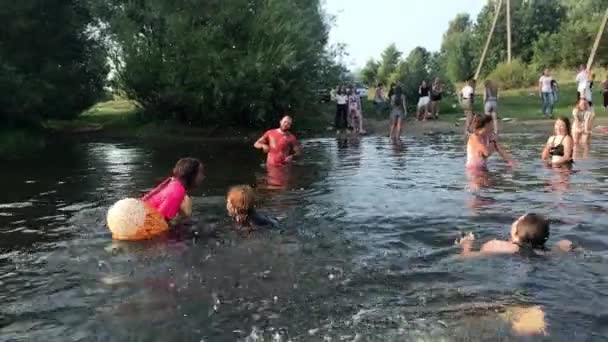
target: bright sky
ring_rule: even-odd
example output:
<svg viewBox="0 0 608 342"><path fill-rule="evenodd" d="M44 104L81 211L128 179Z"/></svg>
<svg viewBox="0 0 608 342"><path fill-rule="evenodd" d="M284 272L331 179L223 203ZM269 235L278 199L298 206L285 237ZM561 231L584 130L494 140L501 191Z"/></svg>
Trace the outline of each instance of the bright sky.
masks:
<svg viewBox="0 0 608 342"><path fill-rule="evenodd" d="M330 43L345 43L349 56L344 62L350 68L363 67L370 57L378 59L382 51L391 43L395 43L398 49L407 55L415 46L422 46L431 51L439 50L443 34L447 30L448 24L458 13L469 13L474 20L487 0L325 0L327 12L336 16L335 24L330 33Z"/></svg>

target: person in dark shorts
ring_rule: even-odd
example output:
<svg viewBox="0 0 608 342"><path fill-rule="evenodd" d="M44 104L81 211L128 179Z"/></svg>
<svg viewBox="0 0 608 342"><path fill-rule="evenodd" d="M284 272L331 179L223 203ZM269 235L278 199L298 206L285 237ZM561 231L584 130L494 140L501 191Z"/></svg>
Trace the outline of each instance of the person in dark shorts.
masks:
<svg viewBox="0 0 608 342"><path fill-rule="evenodd" d="M432 85L431 92L431 97L430 114L436 119L438 119L439 113L439 108L440 102L442 99L443 91L443 87L439 79L440 78L435 78L435 79Z"/></svg>
<svg viewBox="0 0 608 342"><path fill-rule="evenodd" d="M608 113L608 74L607 74L605 79L602 83L603 93L603 105L606 113L607 111Z"/></svg>

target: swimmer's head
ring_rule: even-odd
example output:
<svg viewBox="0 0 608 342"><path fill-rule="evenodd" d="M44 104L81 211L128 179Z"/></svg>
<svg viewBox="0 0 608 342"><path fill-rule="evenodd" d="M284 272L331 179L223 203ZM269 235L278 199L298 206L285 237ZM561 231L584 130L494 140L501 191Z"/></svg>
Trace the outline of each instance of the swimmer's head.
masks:
<svg viewBox="0 0 608 342"><path fill-rule="evenodd" d="M543 248L549 237L549 233L550 225L548 220L542 216L534 213L528 213L530 214L523 215L512 224L511 233L511 240L515 243L522 245L528 245L534 248Z"/></svg>
<svg viewBox="0 0 608 342"><path fill-rule="evenodd" d="M564 136L570 135L571 127L569 119L566 117L558 117L555 122L554 128L555 130L555 135L559 135Z"/></svg>
<svg viewBox="0 0 608 342"><path fill-rule="evenodd" d="M204 172L204 167L203 163L199 160L194 158L183 158L179 159L174 168L172 173L174 178L178 179L187 189L192 189L197 187L201 184L205 177Z"/></svg>
<svg viewBox="0 0 608 342"><path fill-rule="evenodd" d="M256 200L254 191L249 185L238 185L229 189L226 201L227 201L226 206L229 216L233 218L238 224L246 224L248 221L250 213L254 209Z"/></svg>
<svg viewBox="0 0 608 342"><path fill-rule="evenodd" d="M580 110L584 111L588 109L588 103L587 98L586 100L582 95L577 104L577 108Z"/></svg>
<svg viewBox="0 0 608 342"><path fill-rule="evenodd" d="M288 115L284 115L280 122L280 129L284 131L288 131L290 130L293 123L293 119Z"/></svg>
<svg viewBox="0 0 608 342"><path fill-rule="evenodd" d="M483 114L477 114L473 119L473 127L476 133L481 134L485 133L490 127L490 123L491 124L493 119L492 116Z"/></svg>

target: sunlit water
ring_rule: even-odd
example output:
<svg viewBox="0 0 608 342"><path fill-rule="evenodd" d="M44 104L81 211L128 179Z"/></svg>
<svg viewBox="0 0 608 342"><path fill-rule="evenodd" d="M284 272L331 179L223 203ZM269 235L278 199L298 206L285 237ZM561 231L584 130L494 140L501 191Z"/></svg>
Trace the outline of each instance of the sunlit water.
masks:
<svg viewBox="0 0 608 342"><path fill-rule="evenodd" d="M510 306L543 306L548 324L548 341L602 341L608 336L608 218L607 214L608 142L597 138L587 159L577 161L572 172L548 169L537 159L544 136L506 136L505 141L521 165L513 171L494 159L488 177L470 178L465 175L462 137L454 136L406 137L400 146L380 137L344 140L326 139L304 141L305 157L284 173L269 173L260 165L263 157L246 144L173 145L164 147L98 143L52 144L44 154L2 165L0 204L0 341L135 341L301 341L518 340L499 314ZM116 199L139 195L163 178L179 156L197 156L205 162L208 176L202 189L194 194L196 224L157 241L141 243L113 243L104 225L105 211ZM530 210L552 218L551 244L565 237L585 247L585 253L554 256L517 256L462 260L453 241L461 231L475 231L480 242L493 238L507 238L511 221ZM224 193L230 185L243 183L256 185L261 196L261 210L281 218L281 228L244 237L234 233L225 213Z"/></svg>

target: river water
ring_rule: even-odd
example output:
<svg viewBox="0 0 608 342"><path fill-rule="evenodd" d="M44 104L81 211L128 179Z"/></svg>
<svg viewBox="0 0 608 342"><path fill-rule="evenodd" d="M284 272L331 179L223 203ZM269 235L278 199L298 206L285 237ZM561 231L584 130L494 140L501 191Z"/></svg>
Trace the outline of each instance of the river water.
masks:
<svg viewBox="0 0 608 342"><path fill-rule="evenodd" d="M511 307L542 306L547 324L547 341L603 341L608 335L608 218L607 214L608 142L597 138L587 156L577 161L572 171L547 169L538 159L544 136L508 135L503 139L521 165L512 171L494 158L491 174L473 179L464 174L464 150L460 136L428 136L404 139L402 144L392 144L384 137L339 140L330 138L303 141L305 155L291 170L269 173L260 165L264 158L245 143L182 144L166 146L87 142L51 144L44 153L2 165L0 213L0 341L429 341L526 340L513 333L503 314ZM104 225L106 209L118 199L141 194L162 179L180 156L196 156L206 163L207 177L202 188L193 194L196 223L155 241L139 243L114 243ZM459 249L453 244L460 231L474 231L480 242L493 238L507 238L511 222L529 210L552 218L550 244L567 237L585 248L585 252L547 256L520 255L466 260L458 257ZM224 196L228 186L242 183L256 185L261 198L260 209L281 219L281 229L240 236L226 216Z"/></svg>

